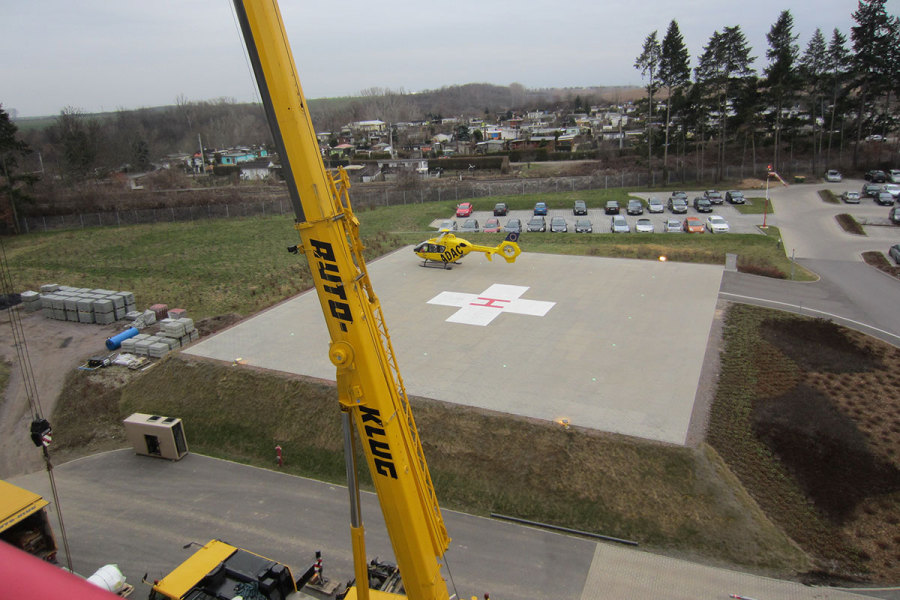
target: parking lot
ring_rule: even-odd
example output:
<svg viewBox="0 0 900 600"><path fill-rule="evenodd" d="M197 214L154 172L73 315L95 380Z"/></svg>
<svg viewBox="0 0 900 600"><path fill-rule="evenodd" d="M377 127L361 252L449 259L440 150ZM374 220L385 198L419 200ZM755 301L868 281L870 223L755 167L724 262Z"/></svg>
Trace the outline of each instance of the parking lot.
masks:
<svg viewBox="0 0 900 600"><path fill-rule="evenodd" d="M652 195L648 193L632 193L631 196L644 200L645 208L643 215L626 215L626 206L623 202L619 214L625 217L631 231L634 231L636 221L640 218L649 218L657 234L663 232L666 219L674 219L682 223L687 216L698 217L704 225L707 217L712 214L724 217L729 225L731 233L745 233L762 234L758 227L762 222L762 215L756 214L746 215L739 213L735 207L727 203L714 206L712 213L700 213L693 208L693 198L704 195L702 191L687 191L689 207L687 214L674 214L667 209L662 213L649 213L646 209L646 200ZM575 220L586 218L591 221L594 235L611 233L610 227L611 215L606 214L603 208L588 208L587 216L575 216L572 207L574 199L562 207L551 205L545 218L547 225L547 232L531 234L536 235L549 235L550 220L554 217L563 217L566 221L569 234L574 234ZM493 214L494 201L488 199L475 202L475 210L470 217L459 218L451 214L444 219L435 220L430 225L437 230L445 220L453 220L460 228L468 218L477 219L480 228ZM523 231L533 214L533 210L509 210L508 215L498 217L502 228L510 219L517 218L522 222ZM655 195L665 204L668 199L667 195L656 193ZM756 195L750 192L747 199L752 198Z"/></svg>

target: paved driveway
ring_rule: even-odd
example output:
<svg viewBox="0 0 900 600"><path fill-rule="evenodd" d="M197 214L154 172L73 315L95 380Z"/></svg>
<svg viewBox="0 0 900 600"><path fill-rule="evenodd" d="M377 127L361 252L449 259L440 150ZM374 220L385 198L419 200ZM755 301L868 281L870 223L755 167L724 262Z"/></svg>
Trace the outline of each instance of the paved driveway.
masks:
<svg viewBox="0 0 900 600"><path fill-rule="evenodd" d="M900 243L900 227L872 225L865 227L866 236L853 235L842 230L835 218L837 214L848 213L861 222L883 222L887 218L889 207L877 205L871 198L862 198L860 204L834 204L821 201L818 190L829 189L838 196L845 190L859 191L865 182L861 180L845 180L841 183L825 184L803 184L771 188L770 193L777 210L773 223L780 227L787 255L794 254L797 259L808 259L861 262L861 253L871 250L886 252L892 244Z"/></svg>

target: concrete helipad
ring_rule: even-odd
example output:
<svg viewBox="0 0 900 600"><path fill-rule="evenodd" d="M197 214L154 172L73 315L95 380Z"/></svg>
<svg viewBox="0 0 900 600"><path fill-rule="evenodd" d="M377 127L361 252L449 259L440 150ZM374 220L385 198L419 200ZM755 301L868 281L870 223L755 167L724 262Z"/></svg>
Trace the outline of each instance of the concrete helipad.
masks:
<svg viewBox="0 0 900 600"><path fill-rule="evenodd" d="M722 274L722 267L664 262L523 253L514 265L472 254L451 270L424 268L408 247L368 265L375 292L380 298L408 394L547 420L567 419L574 425L677 444L685 442ZM292 373L333 380L336 372L326 355L329 341L316 294L310 291L206 339L184 351L188 354Z"/></svg>

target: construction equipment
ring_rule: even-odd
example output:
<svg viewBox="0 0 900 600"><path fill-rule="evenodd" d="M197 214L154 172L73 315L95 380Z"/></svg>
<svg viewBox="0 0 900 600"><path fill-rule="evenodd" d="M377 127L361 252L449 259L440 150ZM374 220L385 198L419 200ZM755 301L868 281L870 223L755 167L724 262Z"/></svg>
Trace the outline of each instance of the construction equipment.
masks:
<svg viewBox="0 0 900 600"><path fill-rule="evenodd" d="M302 587L314 574L314 565L310 567L300 580L294 581L290 568L275 561L228 544L220 540L212 540L195 553L161 580L154 582L148 600L210 600L218 598L230 598L288 600L296 596L298 587Z"/></svg>
<svg viewBox="0 0 900 600"><path fill-rule="evenodd" d="M363 258L358 221L350 207L348 175L341 169L336 173L326 171L276 0L234 0L235 9L282 165L301 241L298 247L307 257L331 341L329 356L336 369L338 397L341 407L351 507L351 534L356 585L348 590L347 599L387 596L386 592L369 592L369 577L354 460L356 443L350 426L354 424L370 471L407 596L417 600L450 598L441 569L441 559L451 540L447 534L380 304L374 291Z"/></svg>
<svg viewBox="0 0 900 600"><path fill-rule="evenodd" d="M0 481L0 539L30 554L51 562L56 562L57 546L46 510L49 503L39 495L4 481Z"/></svg>
<svg viewBox="0 0 900 600"><path fill-rule="evenodd" d="M301 242L288 250L306 255L331 340L328 356L336 368L338 399L341 405L345 455L351 510L351 532L355 584L346 589L345 599L397 598L399 591L416 600L450 599L439 561L450 544L382 311L369 278L362 252L358 221L351 210L348 179L345 171L330 172L325 169L276 0L234 0L235 9L282 165ZM218 597L217 591L235 593L236 581L251 585L252 597L281 600L303 586L310 578L293 581L286 567L214 539L152 587L151 600L195 600ZM371 473L398 567L367 559L356 475L354 425ZM519 247L512 242L497 248L507 260L514 259ZM270 575L269 569L278 569L279 576Z"/></svg>

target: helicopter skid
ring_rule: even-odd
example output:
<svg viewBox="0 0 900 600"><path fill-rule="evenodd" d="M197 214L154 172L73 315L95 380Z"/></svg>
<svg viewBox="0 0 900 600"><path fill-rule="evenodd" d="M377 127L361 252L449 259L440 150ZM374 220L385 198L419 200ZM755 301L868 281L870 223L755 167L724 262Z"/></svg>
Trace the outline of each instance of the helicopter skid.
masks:
<svg viewBox="0 0 900 600"><path fill-rule="evenodd" d="M453 265L457 265L460 263L454 262L443 262L433 261L425 259L421 266L429 268L440 268L448 270L452 269Z"/></svg>

